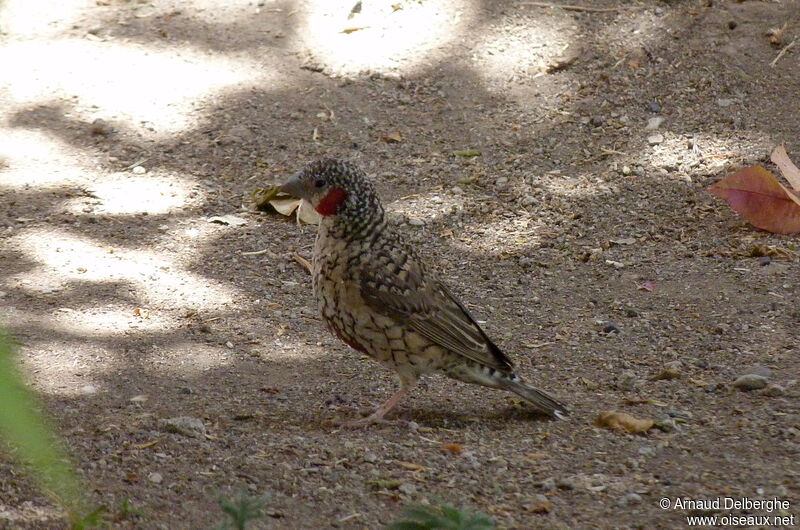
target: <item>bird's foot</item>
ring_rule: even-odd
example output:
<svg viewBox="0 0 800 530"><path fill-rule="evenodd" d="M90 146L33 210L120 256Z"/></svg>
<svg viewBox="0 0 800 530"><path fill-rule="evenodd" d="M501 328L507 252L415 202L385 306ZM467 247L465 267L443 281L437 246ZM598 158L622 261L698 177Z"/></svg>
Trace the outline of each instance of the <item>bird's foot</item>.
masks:
<svg viewBox="0 0 800 530"><path fill-rule="evenodd" d="M375 424L389 424L406 423L401 420L385 420L384 416L399 403L403 396L408 392L408 386L403 384L388 400L381 405L370 415L356 420L340 423L339 426L347 428L363 428Z"/></svg>

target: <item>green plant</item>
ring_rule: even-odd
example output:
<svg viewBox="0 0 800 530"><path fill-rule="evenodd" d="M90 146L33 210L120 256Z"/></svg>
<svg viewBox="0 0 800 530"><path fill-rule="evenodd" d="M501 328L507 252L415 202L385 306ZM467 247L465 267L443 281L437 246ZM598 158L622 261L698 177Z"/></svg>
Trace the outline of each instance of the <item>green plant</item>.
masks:
<svg viewBox="0 0 800 530"><path fill-rule="evenodd" d="M225 530L229 529L244 530L248 521L260 518L263 514L261 510L266 502L270 497L269 493L256 497L249 495L245 490L241 490L232 498L225 498L221 494L217 496L218 501L221 508L228 518L216 527L217 530Z"/></svg>
<svg viewBox="0 0 800 530"><path fill-rule="evenodd" d="M491 517L481 512L472 512L464 509L460 509L447 504L434 505L411 505L406 507L401 511L399 519L387 526L387 530L489 530L495 527L495 522Z"/></svg>
<svg viewBox="0 0 800 530"><path fill-rule="evenodd" d="M0 437L7 440L20 462L27 464L42 489L64 509L73 529L80 530L99 524L104 507L90 509L67 458L65 452L56 439L39 410L40 406L31 392L27 389L17 371L13 358L12 340L0 329Z"/></svg>

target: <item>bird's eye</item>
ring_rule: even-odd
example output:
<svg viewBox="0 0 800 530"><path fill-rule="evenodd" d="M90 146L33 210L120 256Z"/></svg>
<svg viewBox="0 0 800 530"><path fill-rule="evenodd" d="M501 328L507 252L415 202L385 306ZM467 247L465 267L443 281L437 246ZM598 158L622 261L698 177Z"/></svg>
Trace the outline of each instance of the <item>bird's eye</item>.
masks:
<svg viewBox="0 0 800 530"><path fill-rule="evenodd" d="M314 186L319 189L320 188L324 187L325 183L326 182L322 179L318 179L314 182Z"/></svg>

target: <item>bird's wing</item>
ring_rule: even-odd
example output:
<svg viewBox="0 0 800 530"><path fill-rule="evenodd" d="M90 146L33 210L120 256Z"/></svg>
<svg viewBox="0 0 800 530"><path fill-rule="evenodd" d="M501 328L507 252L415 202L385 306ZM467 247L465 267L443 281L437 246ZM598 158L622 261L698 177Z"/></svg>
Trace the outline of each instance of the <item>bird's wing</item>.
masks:
<svg viewBox="0 0 800 530"><path fill-rule="evenodd" d="M488 337L465 308L441 282L429 276L409 249L409 253L403 251L401 259L381 259L361 269L361 294L366 303L372 310L395 319L399 324L407 326L438 345L483 365L505 371L510 370L513 364Z"/></svg>

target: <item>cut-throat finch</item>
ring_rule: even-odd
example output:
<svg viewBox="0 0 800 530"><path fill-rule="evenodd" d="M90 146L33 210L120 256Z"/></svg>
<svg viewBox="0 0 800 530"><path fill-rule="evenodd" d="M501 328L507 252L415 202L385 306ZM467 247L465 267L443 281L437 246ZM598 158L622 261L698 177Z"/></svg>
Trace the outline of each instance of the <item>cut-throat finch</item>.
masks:
<svg viewBox="0 0 800 530"><path fill-rule="evenodd" d="M512 362L491 340L463 305L425 265L410 244L387 223L383 207L371 182L356 165L326 158L311 164L296 174L281 186L281 190L309 202L321 216L312 262L313 290L323 318L331 332L352 348L371 357L396 372L400 381L399 390L367 417L348 423L352 426L381 422L386 414L399 403L422 375L437 371L457 380L516 393L540 413L560 418L568 409L555 398L523 381L514 371Z"/></svg>

